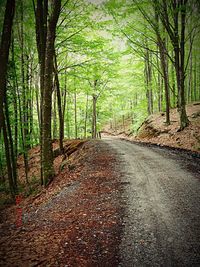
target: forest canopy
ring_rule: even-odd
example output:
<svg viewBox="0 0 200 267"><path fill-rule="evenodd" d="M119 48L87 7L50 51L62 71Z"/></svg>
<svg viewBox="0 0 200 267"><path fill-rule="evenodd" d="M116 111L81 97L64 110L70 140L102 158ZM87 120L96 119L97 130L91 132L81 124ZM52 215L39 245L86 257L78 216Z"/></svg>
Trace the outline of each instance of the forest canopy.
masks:
<svg viewBox="0 0 200 267"><path fill-rule="evenodd" d="M196 0L153 0L149 1L133 0L74 0L2 0L0 4L0 32L1 36L0 59L0 180L3 185L8 184L12 197L19 192L17 165L17 159L19 155L23 155L26 182L29 186L29 149L40 143L41 165L41 185L48 185L54 177L52 140L58 139L60 152L64 156L63 139L75 139L96 138L105 125L110 124L112 128L120 121L131 119L131 133L136 133L138 128L147 116L156 112L164 112L166 117L166 124L170 125L170 108L177 108L179 116L180 131L190 124L185 108L186 104L200 99L200 2Z"/></svg>

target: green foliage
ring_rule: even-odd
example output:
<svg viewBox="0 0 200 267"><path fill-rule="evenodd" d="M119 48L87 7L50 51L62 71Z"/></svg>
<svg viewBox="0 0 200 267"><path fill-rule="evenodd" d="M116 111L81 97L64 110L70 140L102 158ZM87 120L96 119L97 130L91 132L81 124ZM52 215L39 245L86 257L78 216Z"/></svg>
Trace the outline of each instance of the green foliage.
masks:
<svg viewBox="0 0 200 267"><path fill-rule="evenodd" d="M165 110L165 100L162 74L156 36L152 24L145 20L141 10L146 10L149 19L155 23L154 7L151 1L127 1L121 0L99 1L99 5L94 1L76 0L78 1L62 1L62 11L59 18L56 35L56 43L55 47L58 66L58 72L64 121L64 133L66 138L75 138L77 129L79 139L91 135L92 127L93 105L92 101L94 94L97 98L96 106L97 112L97 131L101 130L111 121L121 121L124 116L132 119L131 131L135 134L138 128L148 115L147 110L148 103L147 90L151 88L153 108L154 112ZM40 139L40 104L41 94L39 86L39 66L37 53L34 11L32 1L23 1L23 15L20 0L17 5L13 30L7 78L7 86L6 99L8 107L8 113L14 145L17 154L27 153L28 149L39 143ZM188 102L200 99L200 81L199 77L200 71L199 48L200 31L197 22L199 23L199 5L193 10L193 6L196 2L189 1L188 11L193 11L193 16L188 17L186 31L186 62L187 66L186 77L186 97ZM177 87L172 59L173 53L173 47L167 33L160 24L160 36L166 39L168 57L167 59L171 101L171 106L175 107L177 100ZM52 116L52 138L59 138L59 123L56 90L53 87L52 99L53 103ZM0 174L4 173L6 164L5 159L5 149L3 145L3 137L1 133L0 140ZM150 62L152 73L151 81L147 87L145 75L147 52L149 52ZM5 1L0 1L0 13L4 14L5 6ZM0 33L2 28L3 20L3 15L0 18ZM161 5L163 1L154 1ZM34 181L30 190L34 190ZM0 189L7 191L0 184ZM25 131L29 132L24 136ZM24 70L24 79L22 78Z"/></svg>

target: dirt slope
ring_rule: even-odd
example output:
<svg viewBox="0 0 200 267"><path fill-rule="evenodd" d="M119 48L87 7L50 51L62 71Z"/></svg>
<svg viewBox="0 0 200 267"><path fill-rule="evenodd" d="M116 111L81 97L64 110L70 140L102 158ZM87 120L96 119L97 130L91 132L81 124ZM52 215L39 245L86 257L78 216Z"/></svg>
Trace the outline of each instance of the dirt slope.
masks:
<svg viewBox="0 0 200 267"><path fill-rule="evenodd" d="M91 142L90 141L85 143L71 161L72 168L64 167L62 171L58 173L53 182L36 197L29 197L20 204L22 211L23 221L20 227L16 226L17 211L18 207L14 205L0 212L0 266L5 267L16 266L23 267L28 266L77 267L112 266L117 266L118 262L118 249L120 225L120 208L118 195L120 190L119 174L115 171L116 160L112 150L107 148L107 145L102 142L95 141Z"/></svg>
<svg viewBox="0 0 200 267"><path fill-rule="evenodd" d="M186 128L183 131L179 132L179 116L176 109L171 109L170 113L171 123L168 127L165 123L165 113L160 113L154 114L148 117L141 126L136 135L130 133L130 119L126 120L125 127L119 126L116 131L107 126L105 129L105 135L113 135L130 140L134 140L140 142L144 142L158 144L162 146L167 146L186 149L193 151L200 152L200 103L197 102L186 106L187 112L190 121L190 125Z"/></svg>

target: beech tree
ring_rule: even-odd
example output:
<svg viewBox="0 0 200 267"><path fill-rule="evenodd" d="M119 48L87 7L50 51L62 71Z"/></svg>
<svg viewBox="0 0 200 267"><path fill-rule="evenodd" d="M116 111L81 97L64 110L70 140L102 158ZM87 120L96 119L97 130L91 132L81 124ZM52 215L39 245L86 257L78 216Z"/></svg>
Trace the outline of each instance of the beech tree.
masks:
<svg viewBox="0 0 200 267"><path fill-rule="evenodd" d="M36 27L37 39L38 55L40 63L40 80L41 102L41 155L41 182L46 185L52 180L54 175L52 146L51 127L52 98L53 82L53 63L55 54L55 50L54 45L56 33L56 27L58 20L60 12L61 6L61 1L52 0L48 2L49 1L43 1L37 0L36 17Z"/></svg>
<svg viewBox="0 0 200 267"><path fill-rule="evenodd" d="M11 42L11 37L12 27L15 9L15 1L7 0L6 4L4 20L2 33L1 37L0 56L0 134L3 128L4 143L5 145L6 156L7 170L10 190L13 197L16 192L17 188L16 171L16 165L14 153L13 148L13 144L8 114L7 105L6 95L7 77L7 70L8 66L9 50Z"/></svg>
<svg viewBox="0 0 200 267"><path fill-rule="evenodd" d="M46 186L54 177L52 142L59 142L59 152L65 159L65 139L82 138L96 138L103 127L108 124L117 131L119 125L124 132L127 120L130 124L130 131L135 134L142 123L151 114L161 112L166 115L165 124L174 123L170 118L170 108L178 108L180 116L180 130L187 126L188 122L184 104L200 100L200 78L199 41L200 37L199 22L199 1L186 0L167 1L163 0L145 1L134 0L120 1L111 0L102 2L79 0L74 1L36 0L28 1L18 0L14 17L15 1L4 1L0 2L0 30L1 34L0 73L0 181L3 187L9 186L13 195L17 192L17 174L16 161L22 159L23 165L23 177L18 181L20 190L25 190L27 194L31 193L31 187L34 179L40 179L39 183ZM30 149L36 145L40 145L41 166L41 174L34 178L30 168Z"/></svg>
<svg viewBox="0 0 200 267"><path fill-rule="evenodd" d="M168 2L164 0L162 0L161 3L159 1L155 1L155 3L158 7L160 20L161 20L163 25L168 33L173 46L174 52L174 64L176 72L176 78L178 90L178 109L180 116L180 128L181 130L188 126L189 122L186 112L185 105L186 104L185 97L185 41L186 15L188 0L180 0L176 1L176 0ZM179 28L179 16L180 18L180 31ZM170 17L171 14L171 19Z"/></svg>

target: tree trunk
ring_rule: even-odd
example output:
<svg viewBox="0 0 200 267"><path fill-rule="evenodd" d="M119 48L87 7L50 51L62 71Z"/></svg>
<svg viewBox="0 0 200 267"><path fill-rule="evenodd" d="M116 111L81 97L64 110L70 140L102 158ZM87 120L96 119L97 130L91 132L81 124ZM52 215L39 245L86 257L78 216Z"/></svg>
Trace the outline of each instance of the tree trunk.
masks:
<svg viewBox="0 0 200 267"><path fill-rule="evenodd" d="M15 193L16 193L15 191L13 175L12 171L11 154L10 156L9 143L8 136L5 122L4 113L3 115L3 122L2 120L3 126L3 132L4 140L5 150L6 158L7 172L9 184L9 186L12 197L14 197Z"/></svg>
<svg viewBox="0 0 200 267"><path fill-rule="evenodd" d="M165 91L165 95L166 111L166 124L170 125L170 103L169 88L168 71L168 69L166 61L166 57L164 49L163 44L160 44L159 48L160 48L161 65L163 74L164 85Z"/></svg>
<svg viewBox="0 0 200 267"><path fill-rule="evenodd" d="M13 94L14 104L14 118L15 123L14 128L14 151L15 157L17 157L18 151L18 109L17 96L16 87L17 89L16 78L15 66L14 49L14 41L12 37L12 63L14 67L13 76Z"/></svg>
<svg viewBox="0 0 200 267"><path fill-rule="evenodd" d="M52 103L53 71L53 66L54 46L56 26L58 19L60 11L61 4L61 0L51 0L49 4L47 0L41 1L37 0L36 17L36 37L38 54L40 66L40 87L41 95L40 114L41 120L40 135L41 157L41 183L47 185L52 179L54 174L53 163L53 158L51 136L51 121ZM51 6L51 10L47 9Z"/></svg>
<svg viewBox="0 0 200 267"><path fill-rule="evenodd" d="M174 62L176 73L177 86L178 92L178 109L180 120L180 130L183 130L189 123L189 121L186 113L185 102L185 83L184 85L185 77L185 68L184 64L185 52L185 30L186 10L187 0L183 0L179 1L175 0L169 2L165 0L162 0L163 5L162 8L162 12L160 12L160 18L164 26L168 33L172 43L174 52ZM174 25L172 26L169 21L168 9L173 9L173 19ZM181 19L180 24L179 21L179 12L181 12ZM179 35L179 24L181 27ZM180 45L179 43L180 40Z"/></svg>
<svg viewBox="0 0 200 267"><path fill-rule="evenodd" d="M147 103L148 105L147 110L149 115L153 113L153 101L152 84L152 71L150 61L150 57L148 49L146 50L145 65L145 69L144 71L145 75L146 89Z"/></svg>
<svg viewBox="0 0 200 267"><path fill-rule="evenodd" d="M53 160L52 142L51 137L51 124L52 102L53 76L53 69L54 47L56 27L60 11L61 5L61 0L51 0L52 10L50 15L49 15L47 31L45 61L44 90L43 95L42 118L42 164L44 184L47 185L52 181L54 175Z"/></svg>
<svg viewBox="0 0 200 267"><path fill-rule="evenodd" d="M62 112L63 116L63 120L64 122L65 114L67 100L67 74L65 69L64 87L63 102Z"/></svg>
<svg viewBox="0 0 200 267"><path fill-rule="evenodd" d="M93 96L93 109L92 124L92 138L94 138L94 140L97 136L96 120L96 107L97 97L94 93Z"/></svg>
<svg viewBox="0 0 200 267"><path fill-rule="evenodd" d="M28 148L29 148L27 144L28 129L27 116L28 109L27 108L27 98L26 100L27 92L27 81L25 78L25 69L24 50L24 32L23 25L24 21L23 14L24 10L23 9L23 2L22 0L20 1L21 21L21 29L20 27L21 35L20 37L21 41L21 76L22 96L22 113L21 120L22 118L21 127L22 139L23 153L24 163L25 175L27 183L28 185Z"/></svg>
<svg viewBox="0 0 200 267"><path fill-rule="evenodd" d="M160 73L161 72L158 72L157 77L157 85L158 85L157 89L158 101L157 99L158 103L157 101L158 105L158 111L161 112L162 110L161 91L162 90L161 83L162 77ZM159 70L160 66L160 63L158 58L158 54L157 57L157 67Z"/></svg>
<svg viewBox="0 0 200 267"><path fill-rule="evenodd" d="M40 148L41 168L41 172L40 170L41 178L41 185L45 184L44 183L43 174L43 163L42 165L43 160L42 156L43 156L42 138L43 126L42 121L43 121L42 117L43 113L42 108L43 110L43 103L44 87L44 83L45 63L46 46L47 26L47 22L48 4L48 0L44 0L43 3L41 0L37 0L37 5L35 14L36 18L36 39L38 54L40 70L40 97L41 95L40 102Z"/></svg>
<svg viewBox="0 0 200 267"><path fill-rule="evenodd" d="M56 89L54 89L53 96L53 110L52 114L53 120L53 139L56 139L57 137L57 106L56 104L57 100Z"/></svg>
<svg viewBox="0 0 200 267"><path fill-rule="evenodd" d="M58 69L56 55L54 50L54 68L55 82L57 97L58 114L59 116L59 144L61 153L64 154L63 140L64 138L64 120L62 110L62 103L61 99L60 86L58 76Z"/></svg>
<svg viewBox="0 0 200 267"><path fill-rule="evenodd" d="M161 67L162 71L162 74L164 82L165 94L166 113L166 124L170 125L170 103L169 84L168 70L167 57L167 51L166 42L165 38L162 38L160 34L159 25L158 7L159 6L155 6L155 12L156 26L156 30L157 42L159 50Z"/></svg>
<svg viewBox="0 0 200 267"><path fill-rule="evenodd" d="M9 147L5 148L9 150L10 158L11 167L12 177L14 189L15 192L17 192L17 176L16 161L16 157L14 151L13 141L11 128L10 123L8 107L7 100L5 98L5 113L6 129L7 127L6 131L8 142L8 146Z"/></svg>
<svg viewBox="0 0 200 267"><path fill-rule="evenodd" d="M13 197L16 191L14 184L15 184L13 174L13 172L11 160L11 155L10 153L8 136L6 126L6 122L3 109L6 97L6 79L8 62L9 52L11 40L11 36L13 20L15 9L15 0L7 0L6 5L4 20L3 29L1 37L0 56L0 133L3 127L4 144L5 144L6 159L8 176L8 177L11 194Z"/></svg>
<svg viewBox="0 0 200 267"><path fill-rule="evenodd" d="M196 57L194 57L194 72L193 70L194 74L194 80L193 84L194 92L194 100L197 101L197 66Z"/></svg>
<svg viewBox="0 0 200 267"><path fill-rule="evenodd" d="M186 112L185 104L186 106L185 99L185 87L184 83L185 79L185 66L184 62L185 56L185 28L186 10L186 6L187 0L183 0L183 4L181 8L181 30L180 49L179 48L180 56L180 65L179 69L180 75L179 96L179 106L178 108L180 116L180 129L183 130L184 128L188 126L189 122Z"/></svg>
<svg viewBox="0 0 200 267"><path fill-rule="evenodd" d="M7 0L4 19L3 29L1 37L0 56L0 132L3 126L3 117L4 119L3 110L3 103L5 96L6 83L7 67L8 61L9 51L11 40L11 36L13 20L15 9L15 0Z"/></svg>
<svg viewBox="0 0 200 267"><path fill-rule="evenodd" d="M86 101L85 114L84 129L84 138L87 138L87 126L88 112L88 102L89 96L88 98L88 94L87 92Z"/></svg>
<svg viewBox="0 0 200 267"><path fill-rule="evenodd" d="M171 64L171 70L172 84L172 88L173 102L173 107L175 108L177 106L177 102L176 89L175 79L174 66L175 65ZM172 56L173 58L173 55Z"/></svg>
<svg viewBox="0 0 200 267"><path fill-rule="evenodd" d="M71 135L70 126L70 116L69 112L70 104L70 93L68 92L67 96L66 111L66 115L67 119L66 117L67 121L67 136L69 140L70 138L70 133Z"/></svg>
<svg viewBox="0 0 200 267"><path fill-rule="evenodd" d="M74 125L75 129L74 127L75 135L75 139L77 139L77 101L76 90L74 93Z"/></svg>

